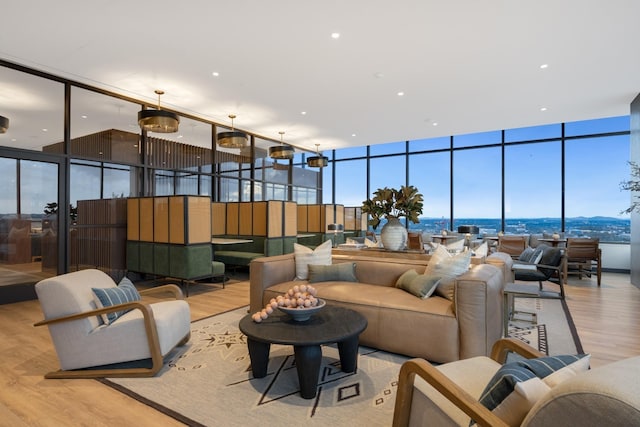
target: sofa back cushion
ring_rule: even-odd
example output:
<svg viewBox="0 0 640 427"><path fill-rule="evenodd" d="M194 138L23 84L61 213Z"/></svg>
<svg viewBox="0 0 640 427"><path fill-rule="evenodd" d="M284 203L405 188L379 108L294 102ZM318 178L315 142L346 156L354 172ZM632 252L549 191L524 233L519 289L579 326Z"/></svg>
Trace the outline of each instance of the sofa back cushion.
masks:
<svg viewBox="0 0 640 427"><path fill-rule="evenodd" d="M399 259L381 259L351 257L341 258L333 257L333 263L352 262L356 264L355 272L359 283L363 283L384 286L394 287L399 277L408 270L414 269L421 275L424 271L428 261L419 260L411 261Z"/></svg>

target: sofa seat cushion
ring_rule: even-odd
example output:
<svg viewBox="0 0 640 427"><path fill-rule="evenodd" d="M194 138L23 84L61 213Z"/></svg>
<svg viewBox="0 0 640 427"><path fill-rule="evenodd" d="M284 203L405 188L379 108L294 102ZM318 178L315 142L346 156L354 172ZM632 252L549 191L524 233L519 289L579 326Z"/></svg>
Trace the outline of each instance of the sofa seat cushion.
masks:
<svg viewBox="0 0 640 427"><path fill-rule="evenodd" d="M214 260L230 265L236 265L247 266L254 259L265 256L263 253L248 252L236 251L228 250L230 251L220 251L216 250L214 254Z"/></svg>

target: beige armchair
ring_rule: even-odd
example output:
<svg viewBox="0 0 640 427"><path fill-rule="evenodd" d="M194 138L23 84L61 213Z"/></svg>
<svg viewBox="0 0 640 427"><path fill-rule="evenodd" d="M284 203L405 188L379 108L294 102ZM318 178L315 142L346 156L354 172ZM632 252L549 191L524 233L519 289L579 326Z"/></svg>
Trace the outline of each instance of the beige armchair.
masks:
<svg viewBox="0 0 640 427"><path fill-rule="evenodd" d="M136 377L154 375L163 367L163 358L175 347L187 343L190 336L190 311L187 302L183 300L180 288L175 285L166 285L139 292L141 297L152 294L170 294L173 298L152 303L141 300L98 308L92 288L116 288L116 283L101 270L87 269L45 279L36 284L36 291L45 319L34 326L47 325L62 369L48 373L45 378ZM130 310L107 325L102 316L108 313L122 312Z"/></svg>
<svg viewBox="0 0 640 427"><path fill-rule="evenodd" d="M413 359L405 362L401 368L393 422L393 427L430 425L439 426L468 426L472 418L481 426L508 426L505 422L477 401L485 387L504 361L508 352L513 351L527 358L543 357L541 353L514 339L504 339L497 342L490 357L477 357L444 364L436 367L421 359ZM529 411L520 425L525 426L570 426L637 425L640 418L640 356L639 356L580 373L555 385L538 400Z"/></svg>

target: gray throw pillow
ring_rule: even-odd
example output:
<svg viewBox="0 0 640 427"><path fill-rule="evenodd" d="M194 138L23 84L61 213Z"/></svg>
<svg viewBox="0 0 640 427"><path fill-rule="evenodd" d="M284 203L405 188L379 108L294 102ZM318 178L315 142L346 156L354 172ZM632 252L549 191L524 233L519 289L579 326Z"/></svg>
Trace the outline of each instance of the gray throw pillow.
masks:
<svg viewBox="0 0 640 427"><path fill-rule="evenodd" d="M406 273L401 276L395 286L423 299L430 297L436 289L438 284L443 277L439 275L425 275L416 273L415 270L408 270L414 272L415 274Z"/></svg>
<svg viewBox="0 0 640 427"><path fill-rule="evenodd" d="M309 277L309 282L312 283L317 282L334 281L357 282L357 279L355 275L355 271L356 263L340 263L328 265L316 265L310 264L308 265Z"/></svg>

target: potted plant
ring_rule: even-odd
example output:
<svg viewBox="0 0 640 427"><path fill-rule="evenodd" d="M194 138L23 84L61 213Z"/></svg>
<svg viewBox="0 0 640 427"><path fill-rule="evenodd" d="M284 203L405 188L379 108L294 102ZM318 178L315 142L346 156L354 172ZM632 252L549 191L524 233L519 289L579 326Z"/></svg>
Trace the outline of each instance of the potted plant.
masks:
<svg viewBox="0 0 640 427"><path fill-rule="evenodd" d="M422 214L423 204L423 195L413 186L401 186L399 190L387 187L376 190L373 194L374 197L363 202L362 211L372 216L368 223L375 230L383 219L387 220L381 231L381 237L383 245L386 249L393 250L401 250L406 248L407 240L407 232L405 227L400 223L399 218L406 217L408 221L415 223L419 223L419 215Z"/></svg>

